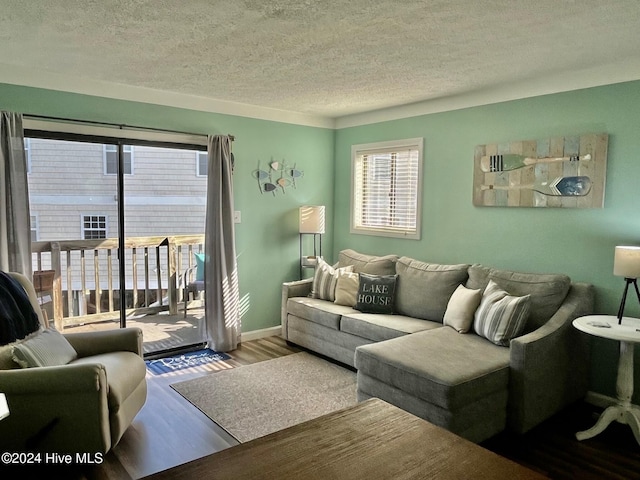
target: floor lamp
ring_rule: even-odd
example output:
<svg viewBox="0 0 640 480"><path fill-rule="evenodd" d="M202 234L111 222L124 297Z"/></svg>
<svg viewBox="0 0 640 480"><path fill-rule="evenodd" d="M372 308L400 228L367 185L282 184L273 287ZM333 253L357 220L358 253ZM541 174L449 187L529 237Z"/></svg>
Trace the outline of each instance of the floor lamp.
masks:
<svg viewBox="0 0 640 480"><path fill-rule="evenodd" d="M621 324L625 306L627 294L631 283L634 287L640 304L640 292L637 283L637 278L640 277L640 247L636 246L615 246L614 269L614 275L624 277L626 282L625 287L617 316L619 325Z"/></svg>

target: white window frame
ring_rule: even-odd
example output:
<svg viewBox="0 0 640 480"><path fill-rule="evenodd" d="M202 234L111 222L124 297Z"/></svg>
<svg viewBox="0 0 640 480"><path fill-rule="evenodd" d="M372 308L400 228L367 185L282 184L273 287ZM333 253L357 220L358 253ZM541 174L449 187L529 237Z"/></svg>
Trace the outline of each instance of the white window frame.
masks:
<svg viewBox="0 0 640 480"><path fill-rule="evenodd" d="M108 165L107 158L108 153L117 152L118 146L111 144L103 144L103 167L104 175L116 175L118 171L114 172L109 172L107 166ZM125 175L133 175L134 169L134 150L132 145L123 145L123 152L125 155L125 163L126 161L126 154L129 154L130 162L130 172L124 172Z"/></svg>
<svg viewBox="0 0 640 480"><path fill-rule="evenodd" d="M424 141L422 137L401 140L352 145L351 154L352 161L351 184L351 206L350 210L351 218L350 223L351 227L350 231L354 234L359 234L419 240L421 236L421 217L423 173L423 151ZM366 158L376 154L381 155L413 151L410 161L418 161L413 165L414 171L411 172L411 188L415 189L415 203L413 207L415 218L412 226L406 227L391 224L383 225L364 222L362 213L363 207L362 199L365 177L362 167Z"/></svg>
<svg viewBox="0 0 640 480"><path fill-rule="evenodd" d="M24 138L24 148L25 152L26 168L27 174L31 173L31 150L30 139L28 138Z"/></svg>
<svg viewBox="0 0 640 480"><path fill-rule="evenodd" d="M204 155L206 159L207 155L208 157L208 152L206 151L196 151L196 176L200 177L204 177L208 176L208 171L206 167L204 172L202 172L200 167L201 165L201 156ZM208 168L208 159L207 157L207 162L204 163L206 164Z"/></svg>
<svg viewBox="0 0 640 480"><path fill-rule="evenodd" d="M84 240L91 240L104 238L108 238L108 215L100 213L84 213L80 215L81 227L81 238ZM96 228L85 228L86 217L97 217L104 218L104 229ZM104 237L96 238L86 238L86 231L100 231L104 230ZM91 223L94 220L90 220Z"/></svg>
<svg viewBox="0 0 640 480"><path fill-rule="evenodd" d="M30 231L31 241L39 241L40 236L39 235L39 221L38 214L35 214L31 213L30 216Z"/></svg>

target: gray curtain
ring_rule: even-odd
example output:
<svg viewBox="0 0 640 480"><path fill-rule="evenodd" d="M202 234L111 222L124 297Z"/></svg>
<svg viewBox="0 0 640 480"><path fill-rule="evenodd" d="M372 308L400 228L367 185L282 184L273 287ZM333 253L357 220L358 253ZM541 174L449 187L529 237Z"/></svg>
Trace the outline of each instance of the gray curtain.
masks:
<svg viewBox="0 0 640 480"><path fill-rule="evenodd" d="M7 271L13 271L25 274L28 278L32 277L30 220L27 175L27 166L24 148L22 114L2 111L0 119L0 270Z"/></svg>
<svg viewBox="0 0 640 480"><path fill-rule="evenodd" d="M217 351L229 351L236 348L240 338L241 328L239 310L239 293L235 243L231 148L231 138L226 135L216 135L208 137L208 173L205 239L205 310L207 337L210 347Z"/></svg>

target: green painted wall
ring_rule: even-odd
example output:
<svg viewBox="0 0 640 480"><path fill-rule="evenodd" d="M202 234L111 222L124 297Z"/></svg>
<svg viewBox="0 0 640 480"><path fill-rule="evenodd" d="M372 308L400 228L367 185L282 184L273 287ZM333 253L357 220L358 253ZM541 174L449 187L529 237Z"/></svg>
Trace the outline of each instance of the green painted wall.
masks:
<svg viewBox="0 0 640 480"><path fill-rule="evenodd" d="M396 253L435 263L482 263L502 268L525 271L566 273L575 281L592 283L597 287L596 313L616 314L624 281L612 275L614 247L620 244L640 245L640 117L640 82L628 83L539 97L338 130L336 135L335 201L334 232L334 253L346 247L373 254ZM554 209L473 207L472 202L472 179L474 147L482 144L592 133L609 133L608 166L604 209ZM422 240L401 240L349 234L350 145L422 136L425 142L422 229ZM592 390L614 396L617 346L613 341L593 340ZM638 302L633 294L628 300L626 315L640 317Z"/></svg>
<svg viewBox="0 0 640 480"><path fill-rule="evenodd" d="M236 138L233 149L236 160L234 179L235 209L242 212L242 223L236 226L236 236L240 290L242 301L242 330L246 332L280 325L281 282L298 279L298 206L305 204L324 204L331 213L333 202L333 160L334 130L302 126L132 102L9 85L0 84L0 109L28 114L106 122L206 134L234 134ZM261 194L252 173L260 162L263 167L272 159L296 164L304 173L304 177L298 181L296 189L288 189L284 195ZM330 255L332 233L330 225L323 243L323 250Z"/></svg>
<svg viewBox="0 0 640 480"><path fill-rule="evenodd" d="M615 315L624 281L612 275L614 246L618 244L640 244L640 216L638 210L640 191L640 134L640 82L626 83L337 130L309 127L125 101L0 84L0 109L36 114L202 133L231 133L235 135L236 172L234 176L236 210L242 210L242 223L236 226L240 287L246 309L242 319L244 332L279 325L280 283L298 277L297 207L303 204L325 204L330 221L322 243L325 257L334 258L339 250L347 247L374 254L393 252L427 261L444 263L477 262L513 270L567 273L576 281L593 283L597 288L596 312ZM474 146L481 144L579 134L605 131L609 137L605 208L590 210L482 208L472 206L472 175ZM350 145L414 137L425 137L422 239L417 241L349 234ZM263 165L271 159L297 163L306 172L297 189L275 197L261 194L251 173L259 161ZM613 396L618 348L614 342L593 340L592 390ZM632 295L625 314L640 317L640 308ZM640 379L640 361L635 373Z"/></svg>

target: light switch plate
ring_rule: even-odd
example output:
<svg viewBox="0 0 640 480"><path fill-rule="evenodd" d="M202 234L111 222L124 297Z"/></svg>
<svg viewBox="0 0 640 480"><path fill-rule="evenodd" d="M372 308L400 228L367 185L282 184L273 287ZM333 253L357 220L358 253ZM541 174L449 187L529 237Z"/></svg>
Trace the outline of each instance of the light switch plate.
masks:
<svg viewBox="0 0 640 480"><path fill-rule="evenodd" d="M241 211L234 211L234 223L239 224L241 223Z"/></svg>

